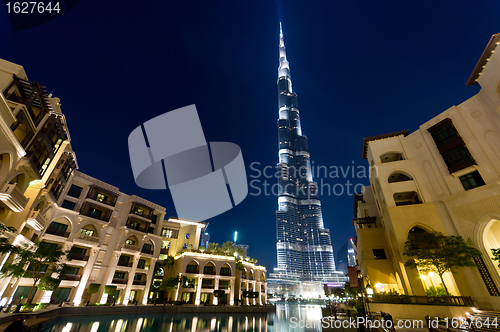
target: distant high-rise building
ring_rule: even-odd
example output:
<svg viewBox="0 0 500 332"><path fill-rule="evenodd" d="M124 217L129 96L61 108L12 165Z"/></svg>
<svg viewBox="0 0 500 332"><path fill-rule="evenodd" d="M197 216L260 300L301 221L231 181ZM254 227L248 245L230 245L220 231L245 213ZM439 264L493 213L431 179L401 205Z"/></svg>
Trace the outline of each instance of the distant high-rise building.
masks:
<svg viewBox="0 0 500 332"><path fill-rule="evenodd" d="M206 232L201 235L200 246L200 247L204 247L207 248L210 238L210 237L209 233Z"/></svg>
<svg viewBox="0 0 500 332"><path fill-rule="evenodd" d="M237 244L236 246L242 250L243 252L243 256L248 256L248 250L249 246L245 244Z"/></svg>
<svg viewBox="0 0 500 332"><path fill-rule="evenodd" d="M279 117L278 123L279 137L279 162L278 166L281 170L281 176L278 180L280 191L276 216L277 240L277 256L278 266L270 276L279 289L276 293L287 294L307 294L313 296L323 293L323 284L339 281L335 268L332 245L329 230L324 227L317 184L313 181L307 139L302 133L297 99L297 95L293 92L289 66L286 57L283 34L280 26L279 62L278 77Z"/></svg>
<svg viewBox="0 0 500 332"><path fill-rule="evenodd" d="M353 246L353 239L349 239L337 252L336 257L336 267L337 271L341 271L344 275L348 273L348 266L356 266L355 257L355 252Z"/></svg>

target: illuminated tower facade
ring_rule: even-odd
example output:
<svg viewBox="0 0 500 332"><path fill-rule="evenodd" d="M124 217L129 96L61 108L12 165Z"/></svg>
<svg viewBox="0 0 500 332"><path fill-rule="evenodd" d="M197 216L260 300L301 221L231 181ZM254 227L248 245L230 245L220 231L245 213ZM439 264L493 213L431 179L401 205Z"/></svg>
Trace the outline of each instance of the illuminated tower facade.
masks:
<svg viewBox="0 0 500 332"><path fill-rule="evenodd" d="M295 280L298 284L305 281L329 282L337 279L329 229L324 228L320 201L317 184L313 181L307 139L302 133L300 119L297 96L293 91L289 65L286 56L283 34L280 26L279 63L278 76L279 118L278 122L279 142L279 162L278 166L281 170L281 176L278 180L280 191L276 216L277 238L277 257L278 265L271 277L279 279L283 282Z"/></svg>

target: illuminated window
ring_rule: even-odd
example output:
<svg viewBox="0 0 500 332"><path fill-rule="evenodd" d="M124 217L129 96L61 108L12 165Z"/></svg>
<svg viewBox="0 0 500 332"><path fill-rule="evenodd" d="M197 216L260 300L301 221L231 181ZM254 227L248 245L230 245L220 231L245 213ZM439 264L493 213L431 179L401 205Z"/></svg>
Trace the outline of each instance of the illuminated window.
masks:
<svg viewBox="0 0 500 332"><path fill-rule="evenodd" d="M80 229L79 233L85 235L89 236L93 236L94 232L94 230L92 230L83 228L81 229Z"/></svg>
<svg viewBox="0 0 500 332"><path fill-rule="evenodd" d="M131 245L135 245L135 241L131 239L127 239L125 242L126 244Z"/></svg>
<svg viewBox="0 0 500 332"><path fill-rule="evenodd" d="M185 235L185 239L189 239L190 235L191 234L187 233Z"/></svg>

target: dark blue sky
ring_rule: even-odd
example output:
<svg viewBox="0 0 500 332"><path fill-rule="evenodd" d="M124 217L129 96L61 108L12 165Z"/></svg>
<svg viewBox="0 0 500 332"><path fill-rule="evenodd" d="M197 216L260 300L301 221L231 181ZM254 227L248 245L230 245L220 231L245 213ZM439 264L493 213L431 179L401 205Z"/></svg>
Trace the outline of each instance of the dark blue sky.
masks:
<svg viewBox="0 0 500 332"><path fill-rule="evenodd" d="M277 163L277 80L279 24L282 20L294 91L298 93L303 133L308 137L311 155L315 166L366 166L360 155L364 137L407 129L414 131L421 124L450 107L459 104L478 92L478 86L467 87L465 83L492 34L500 32L500 3L494 0L470 1L280 1L155 1L149 2L81 0L75 8L58 19L32 29L16 33L11 32L5 9L0 9L0 57L24 66L30 80L37 80L61 99L81 171L118 187L125 193L138 195L166 207L168 215L176 216L169 193L140 189L135 185L128 156L127 139L131 131L144 122L165 112L196 103L207 141L225 141L237 143L241 148L249 176L256 174L249 168L252 162L273 166ZM239 232L239 242L251 245L249 253L270 270L276 265L275 222L276 196L250 196L232 210L210 220L211 240L221 243L231 239L235 229ZM331 194L322 197L325 226L331 230L334 247L339 248L355 233L352 224L353 198L345 193L339 197ZM330 179L322 179L326 184L367 183L366 179Z"/></svg>

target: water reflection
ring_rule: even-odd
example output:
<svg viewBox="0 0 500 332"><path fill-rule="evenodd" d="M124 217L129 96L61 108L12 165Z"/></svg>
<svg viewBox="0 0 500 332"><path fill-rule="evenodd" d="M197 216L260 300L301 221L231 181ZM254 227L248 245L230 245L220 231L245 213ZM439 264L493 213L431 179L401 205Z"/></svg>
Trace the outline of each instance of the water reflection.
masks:
<svg viewBox="0 0 500 332"><path fill-rule="evenodd" d="M266 314L143 314L90 316L61 317L51 321L41 330L45 332L57 332L61 331L68 332L140 332L158 331L173 332L320 332L321 329L318 324L311 328L299 323L309 321L321 321L321 306L291 305L277 305L276 312L270 312Z"/></svg>

